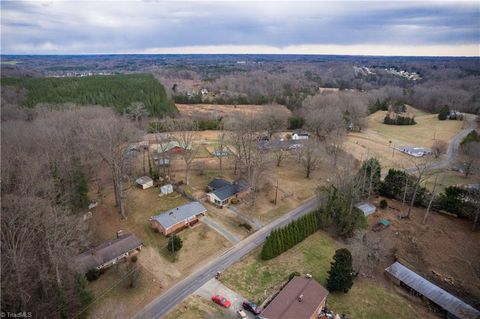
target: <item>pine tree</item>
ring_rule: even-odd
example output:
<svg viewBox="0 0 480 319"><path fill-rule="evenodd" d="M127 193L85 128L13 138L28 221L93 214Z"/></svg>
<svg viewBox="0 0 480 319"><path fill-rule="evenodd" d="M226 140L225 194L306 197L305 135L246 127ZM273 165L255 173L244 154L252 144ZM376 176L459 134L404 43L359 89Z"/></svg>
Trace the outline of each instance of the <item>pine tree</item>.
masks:
<svg viewBox="0 0 480 319"><path fill-rule="evenodd" d="M352 265L352 255L348 249L343 248L336 251L331 264L331 268L328 273L329 275L327 282L327 289L331 292L337 291L347 293L353 284L354 273Z"/></svg>

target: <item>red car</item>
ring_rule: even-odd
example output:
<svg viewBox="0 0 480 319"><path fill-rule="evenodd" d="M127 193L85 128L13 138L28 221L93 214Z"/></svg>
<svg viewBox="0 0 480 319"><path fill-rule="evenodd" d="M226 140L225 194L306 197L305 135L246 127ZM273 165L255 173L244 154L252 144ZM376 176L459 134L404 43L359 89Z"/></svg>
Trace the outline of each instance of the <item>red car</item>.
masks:
<svg viewBox="0 0 480 319"><path fill-rule="evenodd" d="M229 308L231 306L231 302L224 297L220 295L214 295L216 296L212 296L212 301L226 308Z"/></svg>

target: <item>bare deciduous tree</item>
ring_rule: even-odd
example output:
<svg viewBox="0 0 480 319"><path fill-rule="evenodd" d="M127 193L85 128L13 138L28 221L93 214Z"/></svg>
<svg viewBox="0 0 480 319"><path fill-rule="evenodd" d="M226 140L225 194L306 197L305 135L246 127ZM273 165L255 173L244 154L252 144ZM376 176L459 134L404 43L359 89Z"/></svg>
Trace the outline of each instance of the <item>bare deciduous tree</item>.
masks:
<svg viewBox="0 0 480 319"><path fill-rule="evenodd" d="M445 154L448 148L448 144L445 141L441 140L435 140L432 145L432 151L436 159L437 158L441 155L444 154Z"/></svg>
<svg viewBox="0 0 480 319"><path fill-rule="evenodd" d="M198 139L198 123L192 119L182 118L177 119L171 119L167 120L167 127L173 132L172 137L179 145L182 149L181 156L184 161L185 165L185 183L188 185L190 181L189 176L192 164L198 153L199 149L198 145L196 143Z"/></svg>
<svg viewBox="0 0 480 319"><path fill-rule="evenodd" d="M306 142L302 144L301 151L301 162L305 170L306 178L310 178L311 174L317 167L321 161L320 157L323 149L322 144L318 140L314 138L309 138Z"/></svg>

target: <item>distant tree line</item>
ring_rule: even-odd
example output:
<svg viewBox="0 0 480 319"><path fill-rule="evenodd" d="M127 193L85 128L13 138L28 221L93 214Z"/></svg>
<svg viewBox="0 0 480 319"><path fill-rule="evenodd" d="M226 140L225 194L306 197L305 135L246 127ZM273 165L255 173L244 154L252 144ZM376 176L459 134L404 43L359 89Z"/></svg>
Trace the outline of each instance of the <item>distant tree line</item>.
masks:
<svg viewBox="0 0 480 319"><path fill-rule="evenodd" d="M273 230L267 238L262 248L260 255L263 260L269 260L279 255L288 250L318 230L318 224L317 217L315 212L311 212L290 223L284 227Z"/></svg>
<svg viewBox="0 0 480 319"><path fill-rule="evenodd" d="M30 108L42 103L53 103L57 104L66 103L76 103L82 105L98 105L112 107L118 112L122 114L127 112L129 107L135 102L143 103L148 116L156 116L173 115L177 113L174 102L167 97L164 87L150 74L129 74L127 75L93 76L79 77L47 78L2 78L2 85L8 85L26 88L28 93L23 105Z"/></svg>

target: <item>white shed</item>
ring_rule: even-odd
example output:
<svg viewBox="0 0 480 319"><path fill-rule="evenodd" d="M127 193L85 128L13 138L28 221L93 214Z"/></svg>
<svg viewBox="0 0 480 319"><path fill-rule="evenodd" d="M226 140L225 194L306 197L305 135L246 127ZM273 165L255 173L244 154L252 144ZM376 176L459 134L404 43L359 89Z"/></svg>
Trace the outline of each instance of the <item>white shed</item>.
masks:
<svg viewBox="0 0 480 319"><path fill-rule="evenodd" d="M168 184L164 185L160 187L160 191L162 195L166 195L172 193L173 191L173 186L171 184Z"/></svg>
<svg viewBox="0 0 480 319"><path fill-rule="evenodd" d="M367 202L362 202L364 203L358 203L358 204L354 206L359 209L363 212L365 216L368 216L376 212L376 208L374 205Z"/></svg>
<svg viewBox="0 0 480 319"><path fill-rule="evenodd" d="M142 189L146 189L152 187L154 183L153 184L153 179L147 176L144 176L137 179L136 182Z"/></svg>

